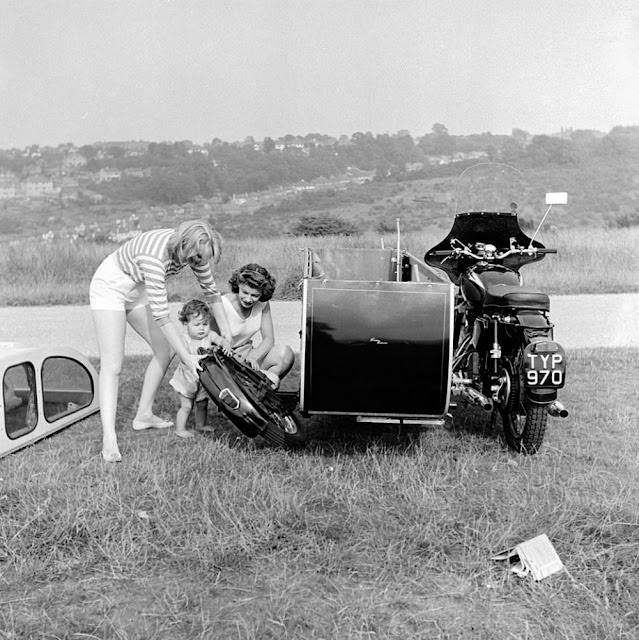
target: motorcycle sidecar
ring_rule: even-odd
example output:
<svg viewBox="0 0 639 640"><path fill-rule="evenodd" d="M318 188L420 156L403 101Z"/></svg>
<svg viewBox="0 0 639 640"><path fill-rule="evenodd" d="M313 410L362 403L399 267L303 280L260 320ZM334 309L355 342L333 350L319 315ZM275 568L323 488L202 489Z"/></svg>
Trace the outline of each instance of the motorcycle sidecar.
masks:
<svg viewBox="0 0 639 640"><path fill-rule="evenodd" d="M452 329L453 323L453 286L444 276L410 254L387 249L306 249L303 288L300 405L302 414L335 414L356 416L359 421L409 423L442 423L449 407L451 388Z"/></svg>

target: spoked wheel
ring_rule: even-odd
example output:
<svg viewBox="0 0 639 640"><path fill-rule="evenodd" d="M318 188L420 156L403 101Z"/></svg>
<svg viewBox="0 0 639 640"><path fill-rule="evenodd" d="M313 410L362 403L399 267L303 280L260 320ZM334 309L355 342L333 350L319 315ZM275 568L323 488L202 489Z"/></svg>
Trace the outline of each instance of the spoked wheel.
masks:
<svg viewBox="0 0 639 640"><path fill-rule="evenodd" d="M513 362L508 359L504 359L502 365L502 374L504 381L500 394L500 401L495 412L494 418L501 418L504 437L509 448L520 453L531 454L536 454L542 444L546 429L548 416L546 406L534 403L525 395L523 372L522 355L520 351Z"/></svg>
<svg viewBox="0 0 639 640"><path fill-rule="evenodd" d="M233 374L234 379L243 391L255 410L264 420L264 426L259 434L268 442L274 445L287 448L299 448L305 444L307 437L306 429L301 425L287 405L281 400L271 386L271 382L265 375L232 357L219 353L219 356Z"/></svg>
<svg viewBox="0 0 639 640"><path fill-rule="evenodd" d="M288 410L280 410L273 412L267 409L268 421L264 430L261 435L268 442L274 445L289 448L298 448L303 446L306 442L307 437L306 430L295 418Z"/></svg>

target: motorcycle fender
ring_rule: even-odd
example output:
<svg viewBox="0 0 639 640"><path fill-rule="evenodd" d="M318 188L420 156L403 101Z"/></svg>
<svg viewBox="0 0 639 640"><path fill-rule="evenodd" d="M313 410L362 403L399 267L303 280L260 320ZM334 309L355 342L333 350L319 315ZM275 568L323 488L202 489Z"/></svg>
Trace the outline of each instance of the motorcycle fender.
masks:
<svg viewBox="0 0 639 640"><path fill-rule="evenodd" d="M554 326L548 321L547 317L539 313L525 313L521 312L517 314L518 324L524 328L539 329L548 329Z"/></svg>
<svg viewBox="0 0 639 640"><path fill-rule="evenodd" d="M243 392L225 368L212 359L202 359L203 368L199 373L200 380L205 390L218 407L241 432L248 437L253 438L260 434L264 428L264 421L254 408Z"/></svg>
<svg viewBox="0 0 639 640"><path fill-rule="evenodd" d="M526 389L526 395L530 400L532 402L538 404L548 404L552 402L557 399L557 391L554 389Z"/></svg>

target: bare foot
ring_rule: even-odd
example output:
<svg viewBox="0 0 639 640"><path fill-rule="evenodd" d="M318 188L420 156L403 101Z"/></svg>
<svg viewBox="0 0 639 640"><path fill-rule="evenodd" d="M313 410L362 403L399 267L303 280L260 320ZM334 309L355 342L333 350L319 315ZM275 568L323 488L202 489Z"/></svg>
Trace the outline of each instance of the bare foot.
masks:
<svg viewBox="0 0 639 640"><path fill-rule="evenodd" d="M176 428L175 432L176 436L177 436L184 439L194 438L194 434L191 432L187 430L177 430Z"/></svg>
<svg viewBox="0 0 639 640"><path fill-rule="evenodd" d="M214 427L210 425L206 424L202 424L204 425L195 425L195 430L199 432L208 433L213 433L214 431Z"/></svg>
<svg viewBox="0 0 639 640"><path fill-rule="evenodd" d="M103 437L101 454L104 461L107 462L120 462L122 459L119 449L118 443L116 437L108 437Z"/></svg>
<svg viewBox="0 0 639 640"><path fill-rule="evenodd" d="M142 430L155 428L158 429L168 428L173 426L173 422L154 415L142 418L137 416L133 421L133 430Z"/></svg>
<svg viewBox="0 0 639 640"><path fill-rule="evenodd" d="M114 463L122 461L122 457L119 450L107 450L103 449L101 453L102 457L105 462Z"/></svg>

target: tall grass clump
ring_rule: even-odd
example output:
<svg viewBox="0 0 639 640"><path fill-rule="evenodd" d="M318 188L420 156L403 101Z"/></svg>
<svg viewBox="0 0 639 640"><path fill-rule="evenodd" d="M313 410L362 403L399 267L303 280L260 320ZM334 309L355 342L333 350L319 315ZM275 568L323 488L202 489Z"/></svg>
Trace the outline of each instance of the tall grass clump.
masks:
<svg viewBox="0 0 639 640"><path fill-rule="evenodd" d="M87 304L89 283L94 271L105 256L117 246L65 240L50 242L42 242L35 238L4 245L0 253L0 271L2 278L0 285L0 304L7 306L24 305Z"/></svg>
<svg viewBox="0 0 639 640"><path fill-rule="evenodd" d="M557 254L546 255L541 261L524 266L521 270L525 285L552 294L618 293L639 291L639 228L623 229L585 228L544 230L535 238L548 248L557 249ZM441 241L449 231L430 230L409 234L405 244L410 252L422 258L426 250ZM528 231L529 236L535 231Z"/></svg>
<svg viewBox="0 0 639 640"><path fill-rule="evenodd" d="M541 262L533 264L521 270L526 284L553 293L618 293L639 291L639 228L635 227L627 229L582 228L577 230L563 229L543 232L537 237L547 248L557 248L557 255L547 255Z"/></svg>

